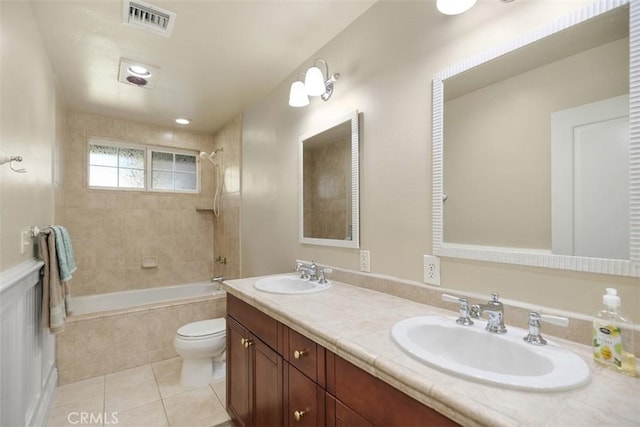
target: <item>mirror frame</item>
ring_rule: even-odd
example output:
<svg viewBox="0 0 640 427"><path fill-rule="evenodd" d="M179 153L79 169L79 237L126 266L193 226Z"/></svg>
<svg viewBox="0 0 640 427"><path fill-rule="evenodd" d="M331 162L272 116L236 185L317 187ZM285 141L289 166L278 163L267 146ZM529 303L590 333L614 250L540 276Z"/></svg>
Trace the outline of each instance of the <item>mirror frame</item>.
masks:
<svg viewBox="0 0 640 427"><path fill-rule="evenodd" d="M336 118L326 123L320 128L306 133L299 137L298 151L299 153L298 176L299 174L298 187L299 223L299 243L305 244L349 248L359 248L359 133L359 113L357 110L348 114ZM352 240L345 240L316 238L304 237L304 200L303 165L304 141L349 120L351 124L351 197L352 213L351 217L352 227Z"/></svg>
<svg viewBox="0 0 640 427"><path fill-rule="evenodd" d="M491 49L437 73L433 78L432 159L432 210L433 254L439 256L576 271L625 276L640 277L640 67L636 59L640 53L640 2L625 0L599 1L561 19L540 28L525 36ZM443 172L444 80L572 26L629 3L630 55L630 102L629 117L630 139L630 216L630 260L620 260L551 254L551 250L544 250L457 244L443 242Z"/></svg>

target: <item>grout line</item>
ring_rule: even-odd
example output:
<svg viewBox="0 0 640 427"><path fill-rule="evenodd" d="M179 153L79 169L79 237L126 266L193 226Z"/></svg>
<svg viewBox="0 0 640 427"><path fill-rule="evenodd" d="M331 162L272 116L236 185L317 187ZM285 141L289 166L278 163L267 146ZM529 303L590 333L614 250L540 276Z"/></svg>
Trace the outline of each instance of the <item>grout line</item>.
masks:
<svg viewBox="0 0 640 427"><path fill-rule="evenodd" d="M167 425L170 425L170 423L165 405L164 399L161 392L158 381L158 376L157 378L156 372L153 366L153 363L150 363L151 368L153 373L158 393L163 410L165 418Z"/></svg>
<svg viewBox="0 0 640 427"><path fill-rule="evenodd" d="M102 413L105 414L106 414L106 375L102 375L103 381L103 400ZM104 426L104 420L102 424Z"/></svg>

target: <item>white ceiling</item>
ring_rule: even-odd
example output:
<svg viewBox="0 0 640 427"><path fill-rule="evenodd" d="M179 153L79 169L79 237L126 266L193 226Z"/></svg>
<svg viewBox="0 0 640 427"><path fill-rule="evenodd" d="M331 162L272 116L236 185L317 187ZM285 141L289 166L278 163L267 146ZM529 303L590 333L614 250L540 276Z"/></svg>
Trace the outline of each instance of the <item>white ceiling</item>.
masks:
<svg viewBox="0 0 640 427"><path fill-rule="evenodd" d="M302 70L305 61L370 7L376 0L291 0L287 1L199 0L145 1L177 14L172 36L168 38L122 23L122 0L95 1L31 0L32 6L54 72L59 82L65 105L71 110L166 126L175 126L175 117L189 117L193 122L185 128L197 132L214 133L243 110L271 91L296 69ZM121 56L160 68L156 85L152 90L118 82L118 67Z"/></svg>

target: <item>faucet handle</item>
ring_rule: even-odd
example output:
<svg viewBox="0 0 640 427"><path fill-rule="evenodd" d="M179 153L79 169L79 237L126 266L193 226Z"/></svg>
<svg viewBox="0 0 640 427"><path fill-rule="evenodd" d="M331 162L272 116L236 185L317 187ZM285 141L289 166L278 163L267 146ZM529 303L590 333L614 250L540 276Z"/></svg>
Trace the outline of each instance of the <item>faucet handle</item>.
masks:
<svg viewBox="0 0 640 427"><path fill-rule="evenodd" d="M319 284L325 284L328 282L325 276L325 274L334 272L333 271L333 270L329 268L320 268L318 274L319 280Z"/></svg>
<svg viewBox="0 0 640 427"><path fill-rule="evenodd" d="M448 302L459 303L459 316L456 320L457 324L465 326L470 326L474 324L470 317L469 307L467 298L460 298L450 295L446 294L442 294L442 300Z"/></svg>
<svg viewBox="0 0 640 427"><path fill-rule="evenodd" d="M525 342L536 345L546 345L547 341L541 336L541 330L540 321L542 321L565 327L569 325L569 319L565 317L552 315L542 314L535 312L530 312L528 322L529 332L523 339Z"/></svg>

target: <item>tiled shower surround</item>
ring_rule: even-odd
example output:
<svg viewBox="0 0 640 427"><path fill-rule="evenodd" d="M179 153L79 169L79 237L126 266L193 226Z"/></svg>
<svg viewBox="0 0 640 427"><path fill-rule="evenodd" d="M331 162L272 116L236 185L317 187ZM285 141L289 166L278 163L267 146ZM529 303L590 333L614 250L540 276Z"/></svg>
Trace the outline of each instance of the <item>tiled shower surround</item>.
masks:
<svg viewBox="0 0 640 427"><path fill-rule="evenodd" d="M214 263L214 272L216 276L223 276L228 279L240 278L240 258L239 235L240 225L239 221L240 215L240 182L242 127L242 116L238 116L215 135L213 144L214 148L224 147L222 155L224 170L224 185L221 193L220 216L214 219L213 244L215 258L219 256L226 259L226 263Z"/></svg>
<svg viewBox="0 0 640 427"><path fill-rule="evenodd" d="M204 297L126 309L67 317L65 330L57 335L56 360L59 378L58 385L62 385L93 377L172 358L177 356L173 348L173 342L177 329L184 324L196 321L224 317L226 313L226 304L225 293L209 297Z"/></svg>
<svg viewBox="0 0 640 427"><path fill-rule="evenodd" d="M184 194L134 191L89 189L87 183L87 137L96 136L125 142L211 152L213 145L213 136L193 133L82 113L68 112L63 149L63 203L56 210L57 221L68 229L72 239L78 268L71 283L73 295L85 295L163 286L208 280L213 275L213 222L211 214L195 211L198 207L211 208L213 204L214 174L210 164L201 164L201 194ZM158 260L157 268L142 268L142 258L146 256L155 256Z"/></svg>

